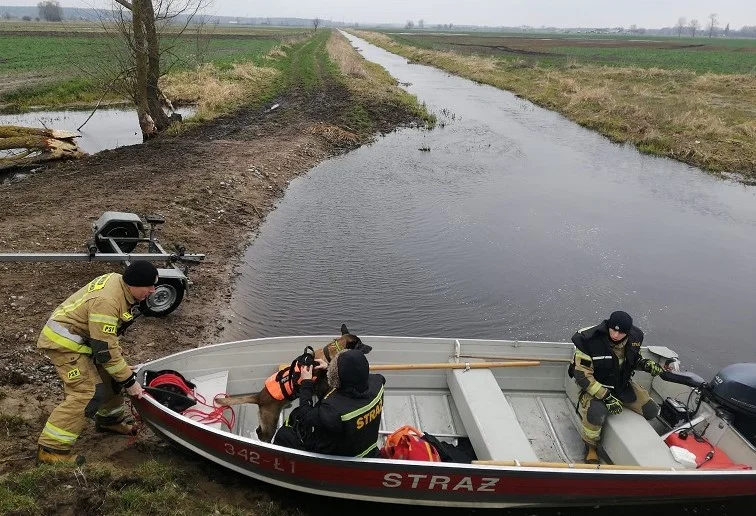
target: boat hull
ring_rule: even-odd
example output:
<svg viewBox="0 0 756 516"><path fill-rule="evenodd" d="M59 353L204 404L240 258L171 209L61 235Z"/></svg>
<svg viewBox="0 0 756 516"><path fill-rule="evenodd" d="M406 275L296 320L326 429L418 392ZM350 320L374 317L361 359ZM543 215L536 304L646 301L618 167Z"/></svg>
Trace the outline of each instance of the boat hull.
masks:
<svg viewBox="0 0 756 516"><path fill-rule="evenodd" d="M345 458L299 452L214 429L188 419L146 397L133 403L144 422L159 435L224 467L258 480L302 492L358 500L433 506L491 508L523 506L552 506L661 503L756 496L756 474L751 471L629 471L532 468Z"/></svg>

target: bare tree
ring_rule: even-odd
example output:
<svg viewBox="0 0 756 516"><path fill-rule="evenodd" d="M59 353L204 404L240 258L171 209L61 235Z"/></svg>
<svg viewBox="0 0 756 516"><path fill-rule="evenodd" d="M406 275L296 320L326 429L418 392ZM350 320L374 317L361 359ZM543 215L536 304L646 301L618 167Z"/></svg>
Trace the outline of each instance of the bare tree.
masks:
<svg viewBox="0 0 756 516"><path fill-rule="evenodd" d="M678 37L681 37L681 33L682 33L687 23L687 21L685 17L680 17L678 20L676 27L677 29Z"/></svg>
<svg viewBox="0 0 756 516"><path fill-rule="evenodd" d="M637 33L638 29L636 24L632 24L629 29L631 33Z"/></svg>
<svg viewBox="0 0 756 516"><path fill-rule="evenodd" d="M321 23L321 19L316 17L312 21L312 25L314 29L315 33Z"/></svg>
<svg viewBox="0 0 756 516"><path fill-rule="evenodd" d="M405 29L413 29L414 25L414 23L412 20L408 20L405 25Z"/></svg>
<svg viewBox="0 0 756 516"><path fill-rule="evenodd" d="M63 20L63 11L59 2L57 1L46 0L37 4L37 6L40 17L46 21L59 22Z"/></svg>
<svg viewBox="0 0 756 516"><path fill-rule="evenodd" d="M717 28L718 19L718 15L715 13L713 13L709 15L709 28L708 26L709 34L709 38L712 38L713 34Z"/></svg>
<svg viewBox="0 0 756 516"><path fill-rule="evenodd" d="M689 26L691 31L691 37L695 37L697 29L698 30L700 26L700 25L697 19L693 19L689 22Z"/></svg>
<svg viewBox="0 0 756 516"><path fill-rule="evenodd" d="M423 29L424 27L424 21L425 20L422 19L418 20L417 26L419 29Z"/></svg>
<svg viewBox="0 0 756 516"><path fill-rule="evenodd" d="M728 22L724 30L724 35L725 37L729 36L730 30L730 25Z"/></svg>
<svg viewBox="0 0 756 516"><path fill-rule="evenodd" d="M173 46L168 43L169 35L174 41L183 35L188 25L206 4L204 0L154 0L124 0L115 0L114 9L101 16L102 24L106 31L111 31L114 25L122 42L120 47L111 49L111 58L117 65L106 72L110 85L130 96L135 105L143 138L147 139L166 129L173 122L162 107L166 104L172 110L170 103L160 89L158 84L160 77L178 60L172 52ZM111 15L114 23L104 20Z"/></svg>

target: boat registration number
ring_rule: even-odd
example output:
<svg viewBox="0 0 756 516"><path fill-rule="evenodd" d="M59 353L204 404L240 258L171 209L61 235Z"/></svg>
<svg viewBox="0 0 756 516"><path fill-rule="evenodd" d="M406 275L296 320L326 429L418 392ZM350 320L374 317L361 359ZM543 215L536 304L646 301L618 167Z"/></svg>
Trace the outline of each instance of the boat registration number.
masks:
<svg viewBox="0 0 756 516"><path fill-rule="evenodd" d="M253 464L271 468L280 471L286 471L291 473L295 473L295 462L286 460L276 457L271 459L267 458L262 458L259 452L244 447L236 446L230 443L224 443L224 451L229 455L240 458L246 462Z"/></svg>

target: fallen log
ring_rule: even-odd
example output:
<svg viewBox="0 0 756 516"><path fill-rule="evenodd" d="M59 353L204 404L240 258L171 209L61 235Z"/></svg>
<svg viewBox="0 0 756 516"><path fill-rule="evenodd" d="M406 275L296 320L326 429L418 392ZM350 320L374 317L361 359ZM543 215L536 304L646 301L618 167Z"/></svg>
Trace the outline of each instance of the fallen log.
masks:
<svg viewBox="0 0 756 516"><path fill-rule="evenodd" d="M0 150L8 151L0 159L0 170L5 170L36 165L51 161L65 159L79 159L87 154L79 148L74 139L81 136L77 133L63 130L32 128L8 125L10 126L0 126Z"/></svg>

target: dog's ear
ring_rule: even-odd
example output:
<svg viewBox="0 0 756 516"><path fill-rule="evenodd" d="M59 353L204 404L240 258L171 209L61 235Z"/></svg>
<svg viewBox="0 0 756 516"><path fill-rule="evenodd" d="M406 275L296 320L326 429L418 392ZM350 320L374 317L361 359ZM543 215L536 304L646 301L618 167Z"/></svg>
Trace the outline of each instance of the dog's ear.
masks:
<svg viewBox="0 0 756 516"><path fill-rule="evenodd" d="M342 324L340 329L342 335L345 335L350 333L346 325L344 324Z"/></svg>

